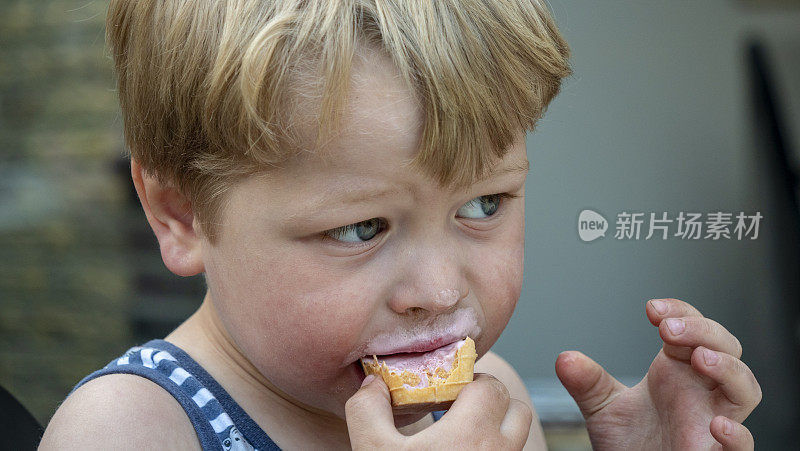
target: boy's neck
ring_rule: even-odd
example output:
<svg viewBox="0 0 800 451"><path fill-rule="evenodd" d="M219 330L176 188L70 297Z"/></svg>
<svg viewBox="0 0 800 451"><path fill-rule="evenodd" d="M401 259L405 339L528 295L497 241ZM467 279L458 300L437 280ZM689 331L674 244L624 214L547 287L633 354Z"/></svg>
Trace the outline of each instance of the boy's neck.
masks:
<svg viewBox="0 0 800 451"><path fill-rule="evenodd" d="M327 412L299 403L276 387L239 351L222 325L208 293L200 308L165 339L182 349L203 367L240 405L248 415L280 445L289 447L308 446L308 440L316 440L328 447L334 444L349 448L349 440L346 421Z"/></svg>

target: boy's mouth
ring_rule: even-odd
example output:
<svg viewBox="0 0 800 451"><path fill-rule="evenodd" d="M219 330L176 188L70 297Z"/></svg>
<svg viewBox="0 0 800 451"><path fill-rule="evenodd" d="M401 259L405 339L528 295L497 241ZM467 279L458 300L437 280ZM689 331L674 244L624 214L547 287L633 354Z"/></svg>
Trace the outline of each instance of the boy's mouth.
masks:
<svg viewBox="0 0 800 451"><path fill-rule="evenodd" d="M465 338L459 338L455 340L443 338L414 344L399 348L390 352L382 354L372 354L380 359L384 359L394 357L405 357L409 358L423 355L441 350L441 349L459 342L463 342ZM364 358L372 357L368 355L363 357Z"/></svg>
<svg viewBox="0 0 800 451"><path fill-rule="evenodd" d="M421 346L427 350L406 352L403 351L380 355L365 356L360 359L362 365L372 362L386 365L389 370L401 373L408 371L417 374L425 374L427 370L433 373L438 367L447 372L452 369L455 357L459 348L464 344L465 339L459 339L455 341L449 340L445 344L435 347L441 341L434 341L424 346L415 344L404 349L417 349ZM420 382L420 386L427 386L427 377Z"/></svg>
<svg viewBox="0 0 800 451"><path fill-rule="evenodd" d="M378 346L373 349L367 349L366 353L360 357L366 357L375 356L386 357L401 354L421 354L436 350L442 347L464 339L467 335L457 335L448 334L440 336L422 339L401 345Z"/></svg>
<svg viewBox="0 0 800 451"><path fill-rule="evenodd" d="M362 358L376 356L385 357L400 354L425 353L464 339L469 336L475 341L481 332L481 328L478 324L478 315L473 307L462 307L452 312L425 319L403 327L399 325L393 329L387 329L368 338L359 346L346 355L342 362L343 366L355 364L360 367Z"/></svg>

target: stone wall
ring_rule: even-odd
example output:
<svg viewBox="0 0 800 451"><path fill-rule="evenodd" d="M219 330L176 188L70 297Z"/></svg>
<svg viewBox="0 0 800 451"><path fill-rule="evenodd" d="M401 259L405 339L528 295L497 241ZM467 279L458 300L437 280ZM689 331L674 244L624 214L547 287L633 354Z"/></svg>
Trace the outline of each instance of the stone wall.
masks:
<svg viewBox="0 0 800 451"><path fill-rule="evenodd" d="M44 425L75 383L131 346L166 333L197 306L202 296L202 282L195 279L180 279L164 269L156 243L132 191L128 167L125 162L121 126L111 62L104 40L105 1L71 0L0 0L0 121L0 383L13 393Z"/></svg>

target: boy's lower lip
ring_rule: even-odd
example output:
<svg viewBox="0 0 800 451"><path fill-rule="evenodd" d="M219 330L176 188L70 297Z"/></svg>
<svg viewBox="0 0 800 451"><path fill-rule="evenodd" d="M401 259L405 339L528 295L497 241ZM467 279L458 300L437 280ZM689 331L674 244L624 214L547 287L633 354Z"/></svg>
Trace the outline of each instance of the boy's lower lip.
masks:
<svg viewBox="0 0 800 451"><path fill-rule="evenodd" d="M397 357L401 356L404 358L409 358L420 357L425 354L432 353L460 341L463 341L463 339L452 341L441 345L436 348L425 351L415 352L401 352L389 354L381 355L374 355L380 361L384 360L390 357ZM355 365L359 368L362 381L366 377L363 371L363 368L360 362L365 359L371 359L373 356L365 356L353 363Z"/></svg>
<svg viewBox="0 0 800 451"><path fill-rule="evenodd" d="M464 336L454 335L447 335L422 341L401 349L395 349L395 352L384 354L375 354L378 356L387 356L403 354L419 354L434 351L450 344L464 339Z"/></svg>
<svg viewBox="0 0 800 451"><path fill-rule="evenodd" d="M421 356L428 353L433 352L446 346L453 343L448 343L433 349L427 351L409 352L401 352L383 355L375 355L379 360L384 359L388 357L398 356L413 357ZM364 357L369 358L370 356Z"/></svg>

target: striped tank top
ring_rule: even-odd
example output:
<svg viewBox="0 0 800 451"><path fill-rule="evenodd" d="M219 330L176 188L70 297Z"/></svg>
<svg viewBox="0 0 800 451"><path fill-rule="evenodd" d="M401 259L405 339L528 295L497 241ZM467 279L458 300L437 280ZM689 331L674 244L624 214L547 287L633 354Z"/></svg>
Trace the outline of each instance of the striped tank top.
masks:
<svg viewBox="0 0 800 451"><path fill-rule="evenodd" d="M122 356L112 361L103 368L88 375L73 388L70 394L87 382L101 376L111 374L134 374L152 381L168 391L182 407L188 416L197 434L202 450L281 450L243 409L238 405L221 385L184 351L167 341L156 339L130 349ZM434 421L438 420L445 412L433 412Z"/></svg>

